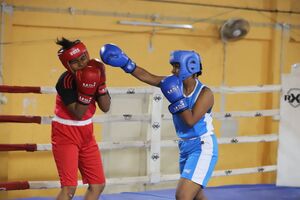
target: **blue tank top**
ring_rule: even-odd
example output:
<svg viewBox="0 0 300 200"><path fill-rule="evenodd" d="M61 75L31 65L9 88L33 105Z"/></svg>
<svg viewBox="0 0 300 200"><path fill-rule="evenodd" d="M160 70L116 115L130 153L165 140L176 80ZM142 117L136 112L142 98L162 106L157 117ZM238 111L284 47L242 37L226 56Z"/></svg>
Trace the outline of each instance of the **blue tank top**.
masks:
<svg viewBox="0 0 300 200"><path fill-rule="evenodd" d="M173 122L175 127L176 133L179 138L186 139L196 137L198 137L206 133L214 131L213 130L211 109L213 108L210 108L208 112L192 127L187 126L183 120L181 118L179 114L174 114L173 117ZM190 95L186 96L186 97L188 104L189 109L192 109L201 91L205 86L198 79L194 79L196 80L196 85L193 92Z"/></svg>

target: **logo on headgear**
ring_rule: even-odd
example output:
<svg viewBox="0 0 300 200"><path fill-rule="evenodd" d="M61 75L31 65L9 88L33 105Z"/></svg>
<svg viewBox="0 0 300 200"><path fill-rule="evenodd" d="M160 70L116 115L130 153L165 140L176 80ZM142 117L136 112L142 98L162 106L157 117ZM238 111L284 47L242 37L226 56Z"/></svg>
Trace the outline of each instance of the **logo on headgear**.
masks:
<svg viewBox="0 0 300 200"><path fill-rule="evenodd" d="M75 55L80 52L80 49L78 48L76 48L70 52L71 57L72 56Z"/></svg>
<svg viewBox="0 0 300 200"><path fill-rule="evenodd" d="M291 90L290 88L285 96L284 94L284 101L287 101L291 106L295 108L299 106L300 104L300 89L298 88L291 88Z"/></svg>

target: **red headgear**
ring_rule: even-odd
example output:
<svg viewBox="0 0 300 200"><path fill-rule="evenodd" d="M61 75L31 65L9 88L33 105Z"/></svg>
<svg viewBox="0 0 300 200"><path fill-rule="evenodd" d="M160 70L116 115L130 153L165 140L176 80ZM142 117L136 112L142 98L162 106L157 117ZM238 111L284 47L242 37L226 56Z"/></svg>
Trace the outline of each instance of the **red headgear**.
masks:
<svg viewBox="0 0 300 200"><path fill-rule="evenodd" d="M65 50L66 49L60 49L58 52L58 56L65 68L69 71L71 71L69 64L70 61L77 58L83 54L84 52L89 59L89 55L87 50L85 46L82 42L80 42L76 44L69 49Z"/></svg>

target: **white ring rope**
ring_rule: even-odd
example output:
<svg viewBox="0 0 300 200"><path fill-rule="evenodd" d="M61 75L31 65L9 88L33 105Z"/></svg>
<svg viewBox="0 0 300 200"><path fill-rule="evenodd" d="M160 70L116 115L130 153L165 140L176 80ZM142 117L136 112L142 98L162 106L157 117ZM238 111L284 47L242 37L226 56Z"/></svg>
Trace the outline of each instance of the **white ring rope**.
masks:
<svg viewBox="0 0 300 200"><path fill-rule="evenodd" d="M153 116L153 109L151 113L144 114L102 115L95 115L92 121L97 123L116 122L124 122L143 121L148 122L154 131L160 129L160 120L171 120L172 118L171 114L157 112L158 116ZM156 147L177 147L178 139L168 140L162 140L156 141L157 138L148 138L148 141L128 141L112 142L108 141L98 143L101 150L108 150L130 148L145 148L150 149L150 159L154 160L159 159L159 155L160 151L157 153L158 157L153 159L153 152L155 155L155 151L151 150L154 140ZM280 114L278 109L273 109L269 110L244 111L222 112L213 113L213 117L220 120L238 117L271 117L279 119ZM227 87L211 88L216 93L252 93L281 92L281 85L265 85L263 86L253 86L231 87ZM271 134L264 134L252 136L226 137L218 138L218 144L224 144L254 143L261 142L271 142L278 141L278 133L273 133ZM164 96L154 88L144 87L132 88L128 87L126 88L109 88L110 94L122 95L141 94L148 94L153 95L153 102L159 102ZM218 170L213 172L213 177L223 176L227 176L243 174L268 172L277 171L277 165L267 165L269 166L264 166L249 168L236 169ZM148 183L153 183L157 180L149 175L147 176L112 178L107 178L107 185L121 184ZM60 188L60 181L28 181L30 189ZM160 182L174 181L179 179L179 174L160 174L158 180ZM36 151L52 151L52 145L50 144L36 144ZM40 87L40 93L45 94L55 94L56 92L55 87ZM49 116L41 116L41 124L50 124L53 117ZM82 181L78 181L78 185L79 187L83 186Z"/></svg>
<svg viewBox="0 0 300 200"><path fill-rule="evenodd" d="M218 170L214 171L212 176L214 177L227 176L240 175L244 174L259 173L276 171L277 169L278 168L274 165L268 165L266 166L257 167L249 168L238 169ZM132 177L112 178L108 178L106 181L106 185L121 185L132 184L141 183L146 184L150 182L150 180L148 176L139 176L137 177ZM58 181L28 181L29 185L29 189L41 189L60 188L60 182ZM179 179L180 175L178 174L171 174L169 175L161 175L161 177L160 181L163 182L175 181ZM82 181L78 181L78 187L86 187L87 185L82 183Z"/></svg>
<svg viewBox="0 0 300 200"><path fill-rule="evenodd" d="M265 110L247 111L241 111L223 112L213 112L212 116L216 119L223 120L228 118L243 117L272 117L276 118L279 117L279 113L280 114L278 109L272 109L270 110ZM168 113L164 114L163 113L162 119L165 120L170 120L172 119L172 115Z"/></svg>
<svg viewBox="0 0 300 200"><path fill-rule="evenodd" d="M248 143L269 142L273 142L278 140L278 134L272 133L274 134L269 134L253 136L228 137L224 137L218 138L218 144L233 144ZM123 141L121 142L99 142L98 145L101 150L126 149L124 148L146 148L150 147L150 141ZM173 140L161 140L160 145L162 147L176 147L179 140L175 139ZM51 144L37 144L37 151L50 151L53 149L52 148Z"/></svg>
<svg viewBox="0 0 300 200"><path fill-rule="evenodd" d="M262 93L277 92L281 91L282 88L281 85L261 85L259 86L246 86L232 87L228 87L222 86L218 88L217 87L213 87L211 88L213 92L218 93L227 93L231 94L238 93Z"/></svg>
<svg viewBox="0 0 300 200"><path fill-rule="evenodd" d="M216 119L223 120L228 118L247 117L272 117L277 118L281 115L279 115L279 110L277 109L273 109L269 110L265 110L247 111L243 111L221 112L217 112L213 113L212 117ZM134 114L112 115L107 114L105 115L97 115L93 117L93 122L97 123L114 122L119 122L138 121L150 121L151 119L151 115L149 114L140 114L138 115ZM51 123L53 116L42 116L41 119L41 124L51 124ZM172 118L171 114L167 113L163 113L161 117L162 117L162 120L172 120Z"/></svg>
<svg viewBox="0 0 300 200"><path fill-rule="evenodd" d="M218 87L211 87L212 91L216 93L232 93L230 94L237 93L261 93L276 92L280 92L282 87L280 86L282 85L260 85L256 86L249 86L229 87L224 87L226 86ZM117 88L117 87L112 88L108 87L108 89L110 92L110 94L149 94L153 93L153 88L149 87L133 87L135 88L129 87L121 87ZM56 92L55 88L54 87L42 86L40 89L42 94L55 94Z"/></svg>

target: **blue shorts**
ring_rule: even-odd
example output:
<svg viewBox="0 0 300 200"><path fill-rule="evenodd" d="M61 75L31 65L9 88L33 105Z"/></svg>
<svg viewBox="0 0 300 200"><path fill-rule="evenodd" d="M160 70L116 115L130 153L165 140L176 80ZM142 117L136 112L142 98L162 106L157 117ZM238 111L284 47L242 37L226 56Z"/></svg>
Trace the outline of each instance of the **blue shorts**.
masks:
<svg viewBox="0 0 300 200"><path fill-rule="evenodd" d="M181 178L188 179L200 185L204 188L207 184L212 175L214 169L216 165L218 157L218 146L216 136L213 134L206 134L199 137L186 140L180 140L178 144L180 153L179 161Z"/></svg>

